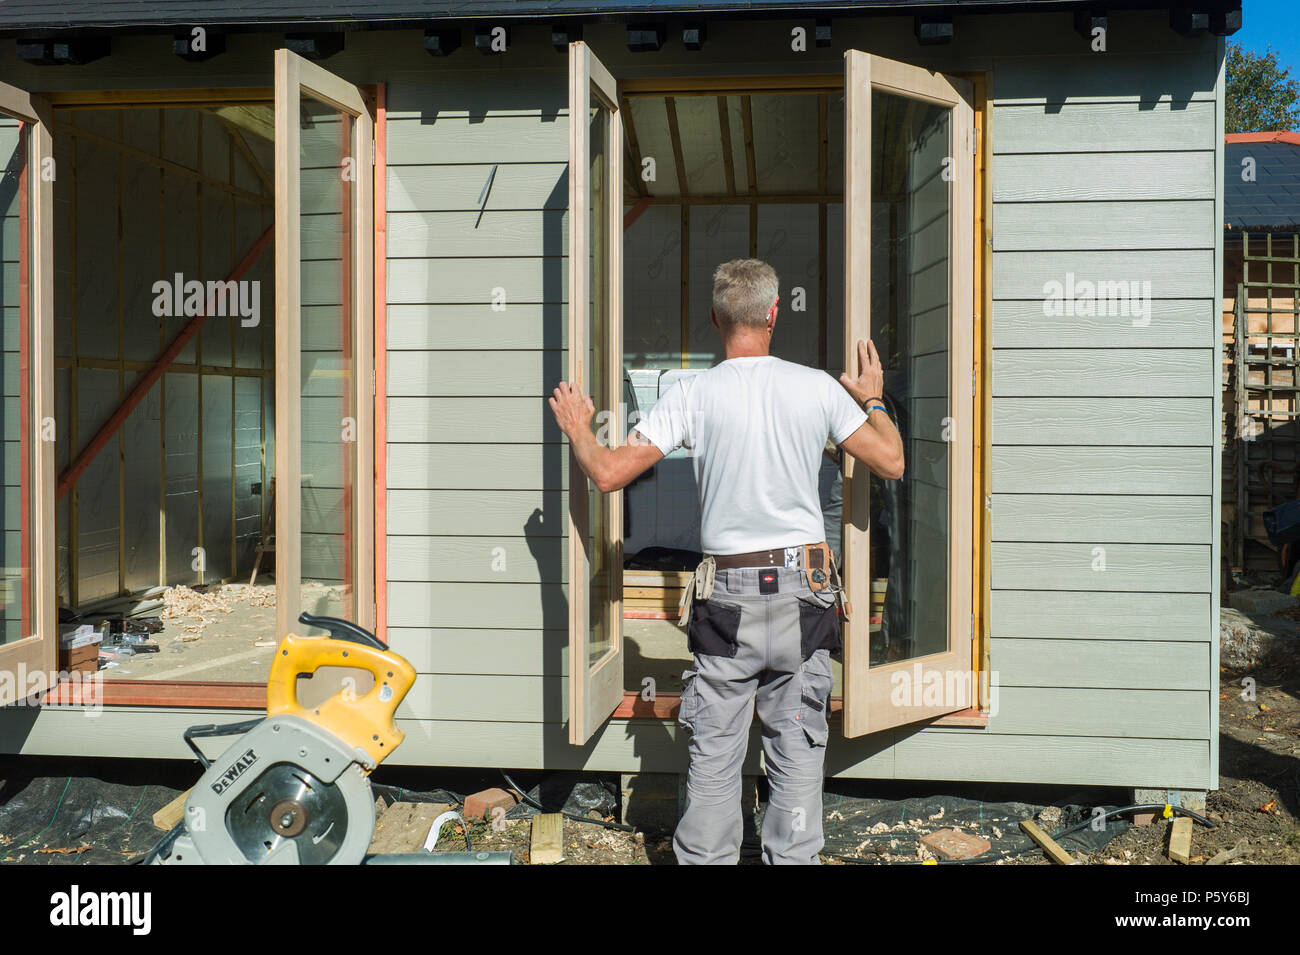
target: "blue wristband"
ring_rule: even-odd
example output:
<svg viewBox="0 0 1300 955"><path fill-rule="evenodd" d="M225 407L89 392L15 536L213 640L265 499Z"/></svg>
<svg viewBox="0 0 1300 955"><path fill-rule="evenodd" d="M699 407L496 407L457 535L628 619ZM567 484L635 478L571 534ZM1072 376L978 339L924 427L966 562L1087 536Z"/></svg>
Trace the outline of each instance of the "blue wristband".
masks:
<svg viewBox="0 0 1300 955"><path fill-rule="evenodd" d="M884 406L879 404L869 406L866 410L866 413L869 418L871 412L878 409L885 413L888 418L888 410Z"/></svg>

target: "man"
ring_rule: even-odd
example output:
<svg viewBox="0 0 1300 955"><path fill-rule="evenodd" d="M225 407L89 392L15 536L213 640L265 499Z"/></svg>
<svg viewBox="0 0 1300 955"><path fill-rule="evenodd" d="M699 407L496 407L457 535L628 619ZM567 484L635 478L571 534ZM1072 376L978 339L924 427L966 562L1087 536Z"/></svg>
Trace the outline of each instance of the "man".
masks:
<svg viewBox="0 0 1300 955"><path fill-rule="evenodd" d="M585 473L602 493L619 490L677 447L692 448L702 513L701 542L706 556L696 573L688 634L695 669L685 673L679 720L691 734L686 808L673 840L681 864L726 864L738 861L742 834L741 775L756 696L771 796L763 824L764 862L815 865L823 844L821 794L832 673L829 654L840 647L838 574L828 558L818 491L818 469L827 438L884 479L898 480L904 469L903 443L882 402L883 372L874 344L858 342L858 376L841 375L839 384L823 372L778 359L768 353L778 313L778 277L767 263L751 259L726 262L715 270L711 320L721 333L726 358L718 365L671 388L629 435L628 444L612 449L600 445L590 429L595 406L563 381L548 400Z"/></svg>

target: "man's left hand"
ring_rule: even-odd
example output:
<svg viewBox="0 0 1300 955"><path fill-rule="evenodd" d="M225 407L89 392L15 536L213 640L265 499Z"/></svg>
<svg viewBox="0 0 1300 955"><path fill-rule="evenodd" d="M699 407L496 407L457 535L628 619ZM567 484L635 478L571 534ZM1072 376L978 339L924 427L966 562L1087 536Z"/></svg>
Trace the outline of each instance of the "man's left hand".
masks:
<svg viewBox="0 0 1300 955"><path fill-rule="evenodd" d="M590 433L595 410L592 399L567 383L562 381L554 390L548 402L555 416L558 425L567 437L572 441L575 435L584 432Z"/></svg>

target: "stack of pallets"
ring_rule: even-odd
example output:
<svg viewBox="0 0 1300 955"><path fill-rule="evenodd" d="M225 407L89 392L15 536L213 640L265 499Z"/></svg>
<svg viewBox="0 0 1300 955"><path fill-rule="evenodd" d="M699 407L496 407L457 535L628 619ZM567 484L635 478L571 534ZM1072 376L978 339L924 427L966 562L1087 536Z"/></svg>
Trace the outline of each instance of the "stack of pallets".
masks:
<svg viewBox="0 0 1300 955"><path fill-rule="evenodd" d="M683 589L691 577L689 572L674 572L639 570L625 570L623 577L623 614L625 618L651 619L676 619Z"/></svg>

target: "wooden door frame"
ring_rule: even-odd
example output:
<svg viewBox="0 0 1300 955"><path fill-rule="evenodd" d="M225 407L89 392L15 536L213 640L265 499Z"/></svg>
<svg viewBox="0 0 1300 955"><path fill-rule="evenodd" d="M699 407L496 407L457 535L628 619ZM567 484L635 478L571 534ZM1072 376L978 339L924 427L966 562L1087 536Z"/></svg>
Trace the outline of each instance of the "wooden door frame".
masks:
<svg viewBox="0 0 1300 955"><path fill-rule="evenodd" d="M860 612L844 623L843 734L854 737L970 709L979 703L972 663L975 614L972 602L975 552L973 533L973 433L976 367L972 341L977 310L974 298L974 90L968 81L851 49L845 53L845 357L850 362L857 340L870 337L872 95L875 89L952 109L951 145L955 174L952 181L949 329L959 331L949 339L949 414L959 429L961 454L952 454L948 484L949 535L948 620L949 651L871 667L869 617L862 614L871 584L869 483L858 464L846 456L843 498L843 574L846 588L857 597ZM956 704L894 706L880 688L894 673L919 667L944 667L944 658L961 663L974 691ZM957 412L964 400L972 405L963 415Z"/></svg>
<svg viewBox="0 0 1300 955"><path fill-rule="evenodd" d="M613 417L607 430L612 448L622 442L619 407L622 396L622 292L623 176L622 107L618 83L583 41L569 44L569 207L568 380L582 392L588 380L584 366L587 348L589 254L587 228L590 201L587 162L590 152L587 116L593 96L602 100L610 115L606 191L605 232L608 254L605 265L610 280L606 315L605 364L608 369L605 394L593 397L598 410L607 409ZM605 496L609 503L610 599L602 610L611 647L594 665L587 662L590 631L589 557L585 544L591 520L587 479L570 448L567 534L569 635L569 743L583 746L604 724L622 701L624 655L621 593L623 494L621 490Z"/></svg>
<svg viewBox="0 0 1300 955"><path fill-rule="evenodd" d="M376 476L375 485L364 488L364 496L372 495L372 522L359 518L355 523L367 533L357 535L357 547L371 556L355 565L356 578L364 584L369 595L363 599L360 585L355 597L359 611L370 607L367 626L386 641L384 619L378 612L383 603L384 581L376 576L382 570L383 560L376 548L385 546L383 464L384 430L380 427L384 414L383 391L378 388L384 365L384 276L383 245L379 238L384 222L382 181L385 175L384 150L378 139L383 111L384 84L351 84L362 92L364 102L374 110L373 177L364 177L372 195L368 214L374 254L369 258L374 294L370 306L374 324L356 343L357 354L369 355L375 388L361 387L358 392L358 474L367 466ZM110 706L199 707L217 709L265 709L266 684L247 682L140 680L102 680L94 698L88 696L80 682L65 681L52 688L42 699L45 705L75 705L87 703ZM275 105L275 87L242 87L123 90L82 90L47 92L41 96L53 111L66 109L199 108L206 105ZM55 573L53 492L54 476L49 480L49 574L52 581ZM37 613L57 618L57 597L47 602L37 601ZM49 331L50 367L53 368L53 312ZM52 642L48 669L54 669L56 650ZM354 498L354 510L364 518L361 502ZM52 415L52 374L47 375L51 396L48 403ZM370 412L362 413L362 402L370 402ZM46 221L53 231L51 189L51 212ZM360 541L367 536L372 543L367 549ZM50 469L53 476L53 450L50 446ZM365 566L371 566L368 576L362 577ZM52 298L52 268L48 273ZM277 622L277 634L287 632ZM282 296L277 292L277 310Z"/></svg>
<svg viewBox="0 0 1300 955"><path fill-rule="evenodd" d="M988 187L991 167L990 112L987 100L988 72L953 71L946 74L973 84L973 121L978 130L972 189L969 197L973 243L973 352L976 398L973 417L973 468L969 491L970 519L979 532L973 537L970 598L975 617L972 626L971 672L983 677L991 673L988 630L990 591L990 515L985 504L990 489L991 403L991 191ZM846 92L845 76L842 72L831 74L773 74L757 76L626 77L619 80L619 93L623 100L639 97L736 96L793 93L804 94ZM625 690L623 702L611 719L675 720L680 702L679 693L659 692L653 700L644 700L638 691ZM968 708L927 720L929 726L979 728L988 725L987 687L981 680L976 688L980 697ZM843 716L843 697L831 698L831 718ZM693 197L685 201L701 204L717 203L718 197ZM950 594L960 596L956 584L950 584ZM846 207L845 222L849 221L846 196L839 197ZM663 202L671 205L684 200L669 198Z"/></svg>
<svg viewBox="0 0 1300 955"><path fill-rule="evenodd" d="M354 404L351 408L358 426L354 445L353 482L349 526L345 532L345 558L352 563L353 621L368 629L374 628L373 521L374 494L373 473L373 205L373 118L370 105L358 87L285 48L275 50L275 103L276 379L276 470L277 486L276 527L277 635L291 633L300 610L295 599L301 587L301 488L300 484L301 390L301 250L299 228L299 105L303 93L353 117L351 156L358 170L370 170L370 175L356 175L350 206L343 212L353 220L358 240L351 250L351 268L360 288L351 289Z"/></svg>

